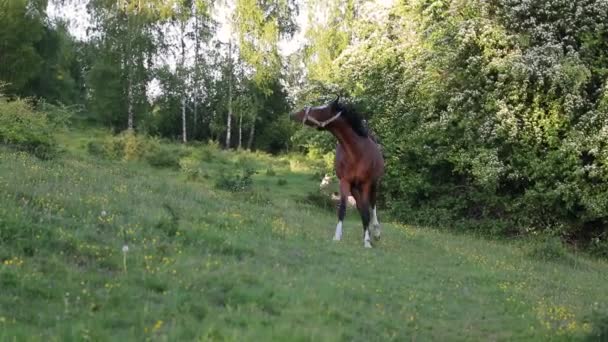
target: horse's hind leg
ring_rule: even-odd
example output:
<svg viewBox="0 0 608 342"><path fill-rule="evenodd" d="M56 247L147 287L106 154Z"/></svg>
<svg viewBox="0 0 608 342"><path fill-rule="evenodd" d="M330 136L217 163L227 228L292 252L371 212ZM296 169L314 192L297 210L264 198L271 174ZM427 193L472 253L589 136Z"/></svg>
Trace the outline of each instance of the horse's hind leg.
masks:
<svg viewBox="0 0 608 342"><path fill-rule="evenodd" d="M363 186L363 187L359 189L353 190L353 195L357 203L357 207L361 216L363 227L363 232L364 248L372 248L369 229L370 221L370 186Z"/></svg>
<svg viewBox="0 0 608 342"><path fill-rule="evenodd" d="M381 227L377 215L377 210L376 203L377 197L378 185L377 183L372 186L370 195L371 215L371 220L372 234L375 240L379 240L381 236Z"/></svg>
<svg viewBox="0 0 608 342"><path fill-rule="evenodd" d="M333 240L336 241L340 241L342 236L342 229L343 221L345 216L346 208L346 202L348 197L350 193L350 185L347 181L340 180L340 200L338 206L338 222L336 228L335 234Z"/></svg>
<svg viewBox="0 0 608 342"><path fill-rule="evenodd" d="M359 209L361 216L363 225L364 237L364 247L367 248L372 248L369 229L370 217L370 210L369 203L366 201L361 204L361 205Z"/></svg>

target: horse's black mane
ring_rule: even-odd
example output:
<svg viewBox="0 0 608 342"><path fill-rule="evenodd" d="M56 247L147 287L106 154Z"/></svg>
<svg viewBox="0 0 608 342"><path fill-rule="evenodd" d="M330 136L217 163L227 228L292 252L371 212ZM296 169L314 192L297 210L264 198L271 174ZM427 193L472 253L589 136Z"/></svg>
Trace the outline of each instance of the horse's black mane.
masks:
<svg viewBox="0 0 608 342"><path fill-rule="evenodd" d="M368 137L369 132L366 124L365 124L361 115L355 108L352 104L348 103L337 102L333 102L332 106L336 112L341 111L341 115L345 120L352 128L356 134L362 137Z"/></svg>

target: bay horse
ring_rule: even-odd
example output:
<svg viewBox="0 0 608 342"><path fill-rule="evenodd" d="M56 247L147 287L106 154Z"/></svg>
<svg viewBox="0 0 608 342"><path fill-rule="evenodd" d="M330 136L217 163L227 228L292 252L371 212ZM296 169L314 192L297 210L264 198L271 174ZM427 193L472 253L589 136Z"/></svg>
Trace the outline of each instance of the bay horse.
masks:
<svg viewBox="0 0 608 342"><path fill-rule="evenodd" d="M338 141L335 158L335 169L336 175L339 180L340 198L337 212L338 220L334 237L334 241L340 241L342 237L342 227L346 209L346 201L350 194L354 197L363 225L363 237L364 247L368 248L372 247L370 236L370 220L372 225L372 234L377 241L380 237L381 230L377 215L376 206L377 193L380 180L384 172L384 160L379 146L374 138L369 132L359 113L352 106L339 102L339 95L336 99L324 105L313 107L308 106L301 110L290 115L292 119L305 125L330 132Z"/></svg>

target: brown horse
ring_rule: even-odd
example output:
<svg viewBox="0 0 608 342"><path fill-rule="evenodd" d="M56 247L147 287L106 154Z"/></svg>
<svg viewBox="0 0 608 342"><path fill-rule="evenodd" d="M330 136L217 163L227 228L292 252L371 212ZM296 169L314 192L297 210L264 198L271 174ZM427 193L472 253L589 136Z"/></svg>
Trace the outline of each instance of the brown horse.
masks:
<svg viewBox="0 0 608 342"><path fill-rule="evenodd" d="M369 133L360 115L350 106L339 102L339 98L325 105L314 107L307 107L295 113L291 114L291 118L309 126L328 131L334 135L338 141L336 149L335 166L336 174L339 180L340 196L340 202L338 208L338 222L333 240L340 241L342 236L342 226L345 214L347 197L351 194L355 199L363 224L363 235L364 245L367 249L372 247L370 239L370 220L372 224L373 235L376 239L380 238L381 230L377 217L376 204L377 192L380 179L384 171L384 162L382 154L378 145Z"/></svg>

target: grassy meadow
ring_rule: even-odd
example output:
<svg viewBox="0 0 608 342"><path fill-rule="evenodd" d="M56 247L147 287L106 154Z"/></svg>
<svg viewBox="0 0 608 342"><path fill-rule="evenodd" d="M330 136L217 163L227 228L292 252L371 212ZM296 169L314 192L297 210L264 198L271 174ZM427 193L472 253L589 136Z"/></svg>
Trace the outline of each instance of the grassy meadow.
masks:
<svg viewBox="0 0 608 342"><path fill-rule="evenodd" d="M360 220L352 210L347 215L343 242L332 242L336 215L306 198L317 190L320 178L315 176L315 168L302 158L220 150L212 145L181 146L158 142L169 155L159 156L160 162L118 160L98 155L100 142L109 137L105 131L90 129L60 135L61 155L46 161L26 153L0 147L0 341L163 340L240 341L394 341L608 340L608 264L565 249L550 239L543 242L499 241L383 221L383 238L370 251L362 248ZM242 177L243 170L251 170L250 177Z"/></svg>

